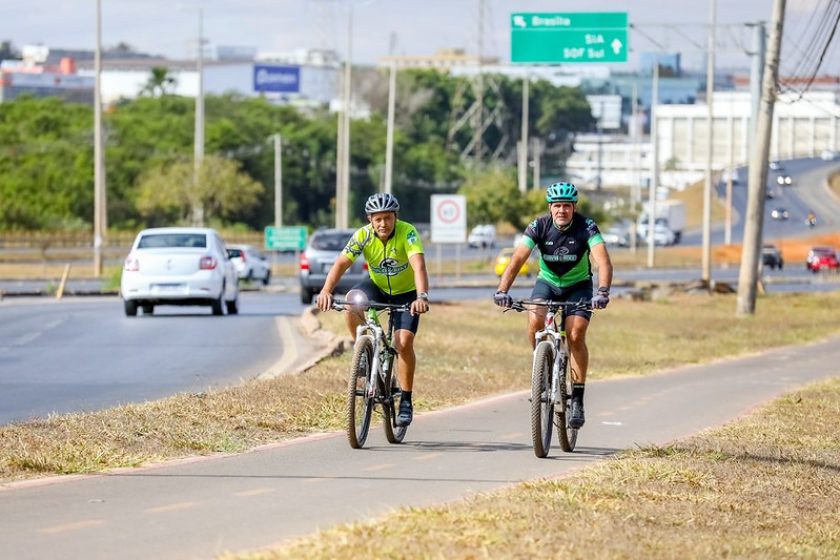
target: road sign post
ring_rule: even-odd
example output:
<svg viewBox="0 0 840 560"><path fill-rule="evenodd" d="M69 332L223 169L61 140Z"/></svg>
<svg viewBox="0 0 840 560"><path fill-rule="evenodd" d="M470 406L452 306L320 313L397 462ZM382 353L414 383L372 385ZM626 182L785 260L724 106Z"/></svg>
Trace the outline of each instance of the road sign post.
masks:
<svg viewBox="0 0 840 560"><path fill-rule="evenodd" d="M442 243L456 243L456 278L460 278L460 245L466 241L466 227L467 223L466 208L466 197L462 195L431 195L431 241L437 245L437 273L440 278L442 274Z"/></svg>
<svg viewBox="0 0 840 560"><path fill-rule="evenodd" d="M265 228L265 248L268 250L291 251L300 251L305 248L307 237L307 230L305 226L287 226L281 227L269 226Z"/></svg>
<svg viewBox="0 0 840 560"><path fill-rule="evenodd" d="M516 63L548 64L567 63L610 63L627 61L628 41L628 20L626 12L582 12L578 13L511 13L511 62Z"/></svg>

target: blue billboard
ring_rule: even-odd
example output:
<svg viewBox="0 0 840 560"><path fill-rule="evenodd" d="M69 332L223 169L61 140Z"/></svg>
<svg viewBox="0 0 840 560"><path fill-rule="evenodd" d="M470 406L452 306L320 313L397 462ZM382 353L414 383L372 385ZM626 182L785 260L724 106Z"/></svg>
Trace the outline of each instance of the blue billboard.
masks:
<svg viewBox="0 0 840 560"><path fill-rule="evenodd" d="M253 91L261 92L299 93L300 89L300 66L265 65L255 64L253 70Z"/></svg>

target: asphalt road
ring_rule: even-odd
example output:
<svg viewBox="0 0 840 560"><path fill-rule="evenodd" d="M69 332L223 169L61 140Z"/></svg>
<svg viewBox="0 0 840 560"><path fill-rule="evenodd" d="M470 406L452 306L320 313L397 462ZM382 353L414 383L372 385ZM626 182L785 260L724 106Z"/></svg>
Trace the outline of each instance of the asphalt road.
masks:
<svg viewBox="0 0 840 560"><path fill-rule="evenodd" d="M810 381L837 375L840 361L840 338L817 344L779 349L764 354L642 377L590 383L587 393L588 423L580 434L577 451L570 455L553 448L548 460L535 459L530 444L527 394L521 393L503 396L455 409L417 415L403 445L387 445L378 425L373 426L368 449L351 451L342 433L324 434L276 445L246 454L166 464L158 467L6 486L0 489L0 549L5 557L20 559L211 558L222 552L254 549L344 522L363 520L405 506L422 506L451 500L533 478L561 476L624 449L647 444L662 444L738 417L771 398ZM523 375L527 375L529 354L523 352Z"/></svg>
<svg viewBox="0 0 840 560"><path fill-rule="evenodd" d="M784 169L780 171L768 171L768 186L776 195L774 199L765 199L763 238L768 242L835 231L840 227L840 202L828 192L825 185L826 177L840 169L840 161L824 161L815 157L783 161ZM739 167L740 183L733 186L733 214L732 239L734 243L739 243L743 240L744 218L746 212L748 191L747 184L747 170ZM713 224L711 239L712 245L723 244L725 239L723 224ZM683 243L687 245L698 245L702 243L702 232L698 230L685 233ZM774 220L771 216L772 209L783 206L791 214L788 220ZM809 228L804 222L809 209L813 209L818 217L817 227ZM793 181L793 185L786 187L777 187L776 178L780 174L790 175ZM725 183L717 183L716 188L717 195L720 200L725 200Z"/></svg>
<svg viewBox="0 0 840 560"><path fill-rule="evenodd" d="M241 314L234 316L212 317L208 308L158 307L152 317L125 318L119 298L79 298L56 301L48 298L24 301L8 300L0 304L0 424L58 413L83 411L165 397L178 392L198 392L234 384L280 367L290 369L306 360L313 343L300 334L297 327L302 307L296 294L274 294L242 293Z"/></svg>

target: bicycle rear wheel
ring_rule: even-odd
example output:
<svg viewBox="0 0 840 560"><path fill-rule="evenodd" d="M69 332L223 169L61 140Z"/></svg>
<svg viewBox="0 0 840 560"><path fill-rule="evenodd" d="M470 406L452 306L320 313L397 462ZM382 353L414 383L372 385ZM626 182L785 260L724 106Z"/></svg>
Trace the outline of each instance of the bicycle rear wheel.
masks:
<svg viewBox="0 0 840 560"><path fill-rule="evenodd" d="M558 429L558 438L561 449L566 452L570 452L574 450L576 443L578 433L578 429L569 427L569 409L571 400L572 386L572 378L569 366L569 358L567 353L563 366L561 394L556 407L555 423Z"/></svg>
<svg viewBox="0 0 840 560"><path fill-rule="evenodd" d="M536 456L543 459L548 455L551 443L554 412L554 404L551 400L551 375L554 357L554 349L551 343L546 340L538 344L534 352L534 357L532 373L531 398L531 425L533 449Z"/></svg>
<svg viewBox="0 0 840 560"><path fill-rule="evenodd" d="M382 393L389 396L382 403L384 416L383 423L386 438L389 443L396 444L402 442L409 426L396 426L397 398L401 395L401 390L398 384L396 373L392 367L387 377L387 386L388 390Z"/></svg>
<svg viewBox="0 0 840 560"><path fill-rule="evenodd" d="M358 338L354 346L354 353L348 381L347 431L348 441L351 447L357 449L363 446L366 440L370 426L374 400L372 396L367 396L366 382L373 360L373 345L372 336L364 335Z"/></svg>

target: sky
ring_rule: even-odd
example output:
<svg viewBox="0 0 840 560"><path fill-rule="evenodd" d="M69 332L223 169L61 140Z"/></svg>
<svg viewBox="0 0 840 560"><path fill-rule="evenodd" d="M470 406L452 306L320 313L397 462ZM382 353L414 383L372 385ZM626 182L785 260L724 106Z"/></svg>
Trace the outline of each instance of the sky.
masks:
<svg viewBox="0 0 840 560"><path fill-rule="evenodd" d="M396 54L429 55L441 48L461 47L472 53L479 51L479 0L101 0L103 46L125 42L138 50L173 58L193 58L198 31L199 9L203 11L204 35L211 44L254 47L261 51L287 51L299 48L325 48L346 53L349 3L353 5L353 59L355 63L373 63L388 53L392 34L396 36ZM629 70L634 69L638 53L660 49L682 52L683 66L702 70L711 4L695 0L589 0L584 2L537 0L484 0L484 53L509 61L511 12L627 11L629 20L639 31L631 30ZM44 44L51 47L94 49L96 0L3 0L0 24L0 40L11 40L18 48L26 44ZM717 0L718 43L717 62L719 67L747 67L749 63L744 50L750 46L750 32L742 23L770 20L773 0ZM788 0L785 38L792 37L783 54L782 69L796 67L796 44L807 39L809 27L815 25L812 16L825 0ZM840 71L835 62L834 73Z"/></svg>

